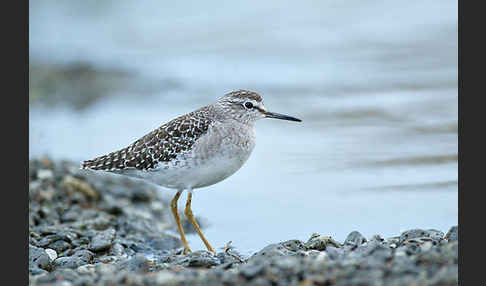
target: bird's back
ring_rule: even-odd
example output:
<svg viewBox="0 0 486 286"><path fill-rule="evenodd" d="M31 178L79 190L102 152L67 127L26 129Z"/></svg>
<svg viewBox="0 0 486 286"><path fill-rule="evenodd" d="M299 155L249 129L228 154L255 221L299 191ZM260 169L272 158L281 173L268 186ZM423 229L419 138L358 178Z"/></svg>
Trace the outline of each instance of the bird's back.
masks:
<svg viewBox="0 0 486 286"><path fill-rule="evenodd" d="M206 106L202 108L172 120L140 138L130 145L117 151L89 160L84 161L82 164L83 169L99 170L104 171L120 173L131 170L145 171L149 171L160 168L160 165L173 163L174 165L179 154L189 151L200 137L208 131L209 127L215 122L210 116L210 112Z"/></svg>

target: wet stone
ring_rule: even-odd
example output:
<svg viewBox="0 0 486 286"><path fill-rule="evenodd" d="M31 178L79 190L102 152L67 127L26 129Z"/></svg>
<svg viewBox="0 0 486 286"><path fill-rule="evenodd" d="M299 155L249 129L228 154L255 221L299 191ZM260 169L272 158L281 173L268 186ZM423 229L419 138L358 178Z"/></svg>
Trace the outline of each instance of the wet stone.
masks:
<svg viewBox="0 0 486 286"><path fill-rule="evenodd" d="M57 253L61 253L67 249L68 249L72 246L70 244L63 240L58 240L49 245L49 249L50 248L54 249Z"/></svg>
<svg viewBox="0 0 486 286"><path fill-rule="evenodd" d="M298 247L294 247L298 244L292 241L286 241L279 243L275 244L271 244L265 247L261 250L253 255L250 259L254 259L256 257L262 256L269 257L278 256L293 255L297 254ZM287 245L291 248L287 248L286 246Z"/></svg>
<svg viewBox="0 0 486 286"><path fill-rule="evenodd" d="M330 259L335 260L341 259L343 257L345 253L344 249L335 247L333 246L328 246L325 251Z"/></svg>
<svg viewBox="0 0 486 286"><path fill-rule="evenodd" d="M297 240L289 240L284 242L283 241L282 245L289 250L293 251L297 251L302 250L302 251L306 250L306 248L302 242L303 241Z"/></svg>
<svg viewBox="0 0 486 286"><path fill-rule="evenodd" d="M123 256L125 252L124 249L123 245L122 245L119 243L114 243L111 248L110 250L110 254L116 256Z"/></svg>
<svg viewBox="0 0 486 286"><path fill-rule="evenodd" d="M434 243L437 243L444 239L444 233L442 231L431 229L430 229L426 231L427 233L427 237L431 238Z"/></svg>
<svg viewBox="0 0 486 286"><path fill-rule="evenodd" d="M49 257L49 258L51 262L55 260L57 257L57 252L55 250L51 249L47 248L49 249L45 249L45 251Z"/></svg>
<svg viewBox="0 0 486 286"><path fill-rule="evenodd" d="M121 261L117 263L117 269L120 270L124 270L133 272L138 273L144 273L148 272L151 267L153 266L153 262L150 260L145 256L141 254L137 254L130 259L126 259Z"/></svg>
<svg viewBox="0 0 486 286"><path fill-rule="evenodd" d="M378 235L374 235L370 238L369 242L370 241L385 242L385 240L382 236Z"/></svg>
<svg viewBox="0 0 486 286"><path fill-rule="evenodd" d="M50 270L50 260L49 256L45 251L43 248L36 247L31 245L29 245L29 269L31 273L41 274L44 271L38 271L38 269Z"/></svg>
<svg viewBox="0 0 486 286"><path fill-rule="evenodd" d="M420 245L412 243L411 243L404 246L405 250L405 253L408 255L412 255L417 254L421 252L421 248Z"/></svg>
<svg viewBox="0 0 486 286"><path fill-rule="evenodd" d="M448 232L445 237L446 240L451 241L457 241L458 239L458 226L453 226Z"/></svg>
<svg viewBox="0 0 486 286"><path fill-rule="evenodd" d="M61 240L64 238L60 235L56 234L51 234L53 235L48 235L44 237L39 241L38 245L42 247L46 247L51 244L59 240Z"/></svg>
<svg viewBox="0 0 486 286"><path fill-rule="evenodd" d="M95 252L103 251L107 250L112 247L111 246L115 235L115 230L113 229L108 229L106 230L101 232L94 236L89 246L89 249Z"/></svg>
<svg viewBox="0 0 486 286"><path fill-rule="evenodd" d="M312 249L321 251L325 250L329 246L333 246L337 248L341 247L339 243L333 240L331 236L324 236L317 233L314 233L304 245L306 249Z"/></svg>
<svg viewBox="0 0 486 286"><path fill-rule="evenodd" d="M254 263L243 265L239 270L240 275L244 277L249 280L263 273L264 271L264 265L263 260L259 260L259 262L258 263Z"/></svg>
<svg viewBox="0 0 486 286"><path fill-rule="evenodd" d="M222 264L226 264L223 268L228 268L235 264L245 263L245 258L239 253L235 250L231 248L227 250L219 253L218 252L217 256L221 263Z"/></svg>
<svg viewBox="0 0 486 286"><path fill-rule="evenodd" d="M410 241L418 243L421 243L427 241L433 241L434 243L438 243L442 240L444 236L443 232L436 230L431 229L431 230L414 229L403 232L400 236L399 240L399 244L403 244Z"/></svg>
<svg viewBox="0 0 486 286"><path fill-rule="evenodd" d="M363 243L367 242L366 238L363 236L358 231L354 231L350 233L345 240L344 245L353 246L357 247L358 246L362 245Z"/></svg>
<svg viewBox="0 0 486 286"><path fill-rule="evenodd" d="M58 268L69 268L74 269L80 266L91 263L93 260L94 254L91 252L87 250L80 250L71 256L65 257L61 257L57 258L54 262L55 267Z"/></svg>
<svg viewBox="0 0 486 286"><path fill-rule="evenodd" d="M186 267L199 267L208 268L221 264L221 261L212 253L208 251L202 250L198 251L195 251L179 259L172 263L174 265L178 265Z"/></svg>

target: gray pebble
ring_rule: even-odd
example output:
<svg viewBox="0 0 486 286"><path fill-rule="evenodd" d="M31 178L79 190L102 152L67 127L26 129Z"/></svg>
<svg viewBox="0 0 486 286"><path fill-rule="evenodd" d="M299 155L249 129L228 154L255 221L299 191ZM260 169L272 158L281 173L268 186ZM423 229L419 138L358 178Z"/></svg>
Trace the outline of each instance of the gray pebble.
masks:
<svg viewBox="0 0 486 286"><path fill-rule="evenodd" d="M283 246L289 250L293 251L297 251L302 250L302 251L306 250L306 248L303 243L302 241L298 240L289 240L281 243Z"/></svg>
<svg viewBox="0 0 486 286"><path fill-rule="evenodd" d="M57 234L51 234L53 235L48 235L44 237L39 241L38 245L41 247L46 247L51 244L59 240L62 240L62 236Z"/></svg>
<svg viewBox="0 0 486 286"><path fill-rule="evenodd" d="M446 240L451 241L457 241L458 239L458 226L453 226L448 232L445 237Z"/></svg>
<svg viewBox="0 0 486 286"><path fill-rule="evenodd" d="M110 254L114 256L122 256L126 253L124 251L124 247L119 243L114 243L111 248L110 250Z"/></svg>
<svg viewBox="0 0 486 286"><path fill-rule="evenodd" d="M438 243L443 239L444 235L441 231L430 229L431 230L415 229L411 229L413 230L408 230L404 232L400 235L399 242L399 244L404 244L404 242L408 242L413 241L411 242L421 243L427 241L433 241L434 243Z"/></svg>
<svg viewBox="0 0 486 286"><path fill-rule="evenodd" d="M89 249L95 252L103 251L107 250L112 247L112 242L114 238L115 234L115 230L113 229L108 229L106 230L101 232L94 236L89 246Z"/></svg>
<svg viewBox="0 0 486 286"><path fill-rule="evenodd" d="M48 249L50 248L46 249L45 250L46 254L48 255L51 262L55 260L57 257L58 256L56 251L52 249Z"/></svg>
<svg viewBox="0 0 486 286"><path fill-rule="evenodd" d="M344 242L344 245L356 246L356 247L361 245L366 242L367 242L366 238L363 236L357 231L352 231L347 237Z"/></svg>
<svg viewBox="0 0 486 286"><path fill-rule="evenodd" d="M408 255L412 255L417 254L421 252L421 248L420 245L413 243L411 243L404 246L405 250L405 253Z"/></svg>
<svg viewBox="0 0 486 286"><path fill-rule="evenodd" d="M143 255L142 254L138 254L129 259L123 260L117 263L117 269L121 270L125 270L137 273L144 273L148 272L150 268L153 264L153 262Z"/></svg>
<svg viewBox="0 0 486 286"><path fill-rule="evenodd" d="M174 265L180 265L186 267L203 267L207 268L221 264L221 262L217 256L216 256L212 253L208 251L202 250L198 251L195 251L187 255L186 255L172 263Z"/></svg>
<svg viewBox="0 0 486 286"><path fill-rule="evenodd" d="M54 249L57 253L61 253L65 250L71 248L71 245L65 241L63 240L58 240L49 245L49 249L50 248Z"/></svg>
<svg viewBox="0 0 486 286"><path fill-rule="evenodd" d="M335 247L331 245L332 246L328 246L325 251L330 259L335 260L341 259L344 255L345 253L344 249Z"/></svg>
<svg viewBox="0 0 486 286"><path fill-rule="evenodd" d="M339 243L333 240L331 236L324 236L317 233L314 233L304 245L306 249L312 249L321 251L326 249L329 246L333 246L337 248L341 247Z"/></svg>
<svg viewBox="0 0 486 286"><path fill-rule="evenodd" d="M299 244L292 241L286 241L279 243L275 244L271 244L265 247L261 250L253 255L250 259L255 259L253 258L261 256L270 257L277 256L294 255L296 254L297 246ZM289 248L287 247L285 246L289 246Z"/></svg>
<svg viewBox="0 0 486 286"><path fill-rule="evenodd" d="M431 229L425 231L427 232L427 237L431 238L433 242L437 243L444 239L444 233L442 231Z"/></svg>
<svg viewBox="0 0 486 286"><path fill-rule="evenodd" d="M236 263L237 264L245 262L245 258L233 248L230 248L225 251L223 251L217 254L218 259L221 261L221 264L226 264L227 262L230 266Z"/></svg>
<svg viewBox="0 0 486 286"><path fill-rule="evenodd" d="M55 267L58 268L69 268L74 269L79 267L80 266L91 263L93 261L94 255L93 253L87 250L78 250L74 255L66 257L61 257L57 258L54 262Z"/></svg>
<svg viewBox="0 0 486 286"><path fill-rule="evenodd" d="M249 280L263 273L264 271L264 265L263 260L259 260L259 262L257 263L253 263L244 265L239 268L239 274Z"/></svg>
<svg viewBox="0 0 486 286"><path fill-rule="evenodd" d="M50 269L50 260L49 256L45 251L43 248L39 248L32 245L29 245L29 270L31 270L31 273L35 273L40 274L39 272L43 273L41 272L43 271L38 271L37 268L48 270Z"/></svg>
<svg viewBox="0 0 486 286"><path fill-rule="evenodd" d="M376 234L374 235L368 240L373 241L383 242L386 240L381 236Z"/></svg>
<svg viewBox="0 0 486 286"><path fill-rule="evenodd" d="M389 253L391 256L391 249L382 243L374 240L363 244L357 248L351 253L365 257L368 256L375 255L380 252L384 252L379 254L382 255L387 256Z"/></svg>
<svg viewBox="0 0 486 286"><path fill-rule="evenodd" d="M411 229L413 230L408 230L403 232L400 236L399 240L399 244L401 244L405 241L411 239L421 237L425 237L427 233L426 232L425 230L419 229Z"/></svg>

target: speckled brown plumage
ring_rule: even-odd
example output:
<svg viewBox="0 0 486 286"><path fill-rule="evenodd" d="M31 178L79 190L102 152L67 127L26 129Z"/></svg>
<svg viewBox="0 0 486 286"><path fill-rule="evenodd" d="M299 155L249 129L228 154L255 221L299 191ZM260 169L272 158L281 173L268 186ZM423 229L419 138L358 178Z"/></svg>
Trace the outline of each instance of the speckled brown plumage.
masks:
<svg viewBox="0 0 486 286"><path fill-rule="evenodd" d="M114 171L127 169L148 170L154 169L160 162L169 162L177 157L178 154L190 150L193 145L200 136L206 133L213 120L208 117L210 111L207 106L195 111L179 117L163 125L139 139L129 146L120 150L86 161L82 162L82 168L87 169L109 171Z"/></svg>

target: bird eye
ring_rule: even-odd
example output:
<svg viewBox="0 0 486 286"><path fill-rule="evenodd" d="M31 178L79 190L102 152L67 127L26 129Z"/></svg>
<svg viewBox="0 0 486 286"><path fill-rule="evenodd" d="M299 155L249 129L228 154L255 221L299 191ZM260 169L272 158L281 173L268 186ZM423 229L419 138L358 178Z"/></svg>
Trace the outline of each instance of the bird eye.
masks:
<svg viewBox="0 0 486 286"><path fill-rule="evenodd" d="M249 109L253 108L253 104L250 102L245 102L244 106L248 109Z"/></svg>

